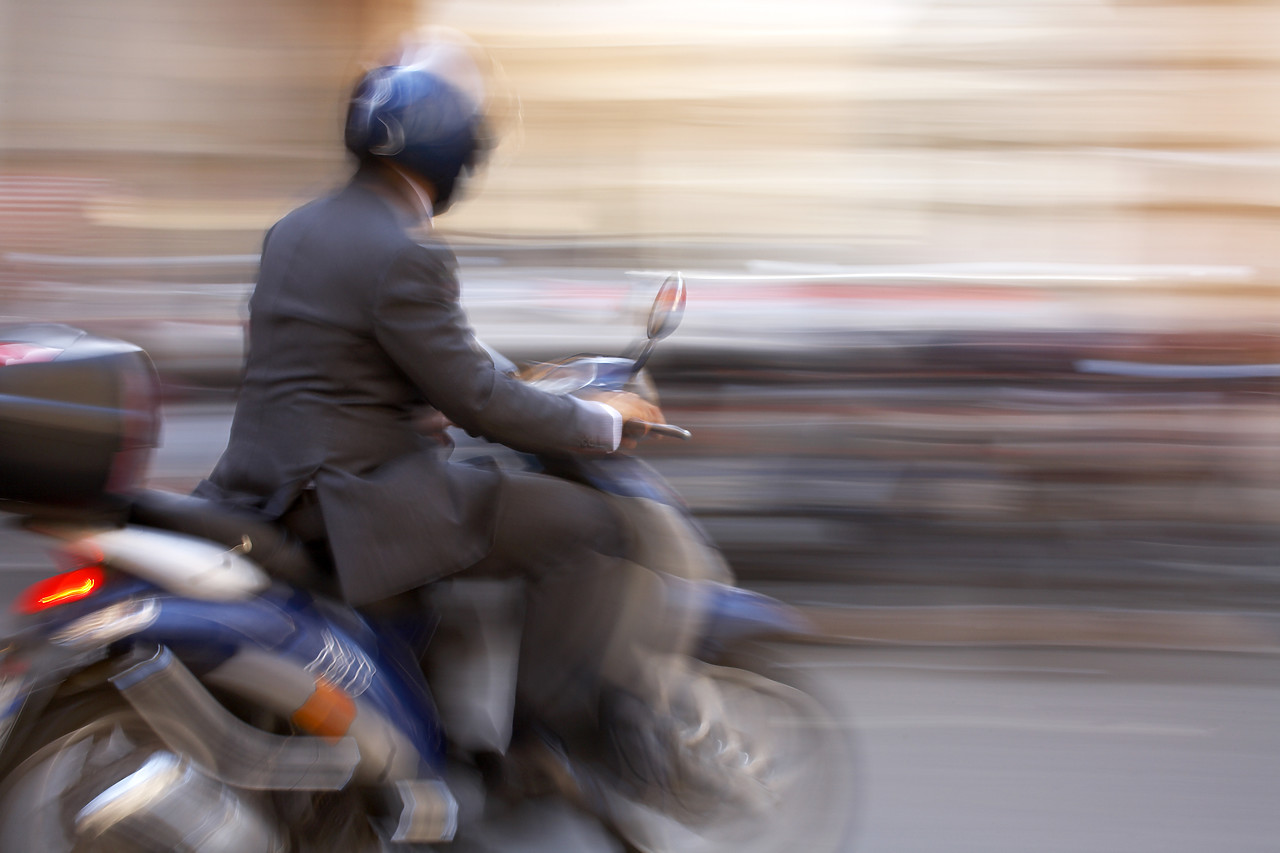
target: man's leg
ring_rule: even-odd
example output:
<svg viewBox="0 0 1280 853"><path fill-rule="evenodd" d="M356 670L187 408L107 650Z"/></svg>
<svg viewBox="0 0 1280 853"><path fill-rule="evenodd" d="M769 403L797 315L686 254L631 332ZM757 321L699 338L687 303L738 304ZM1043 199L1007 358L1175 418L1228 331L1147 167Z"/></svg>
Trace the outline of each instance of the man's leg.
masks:
<svg viewBox="0 0 1280 853"><path fill-rule="evenodd" d="M571 740L588 735L596 727L602 666L622 613L628 581L622 558L625 545L619 520L602 496L587 487L547 475L514 473L505 475L496 522L493 548L489 555L463 574L524 577L527 581L525 617L516 694L519 712L532 715L561 737Z"/></svg>

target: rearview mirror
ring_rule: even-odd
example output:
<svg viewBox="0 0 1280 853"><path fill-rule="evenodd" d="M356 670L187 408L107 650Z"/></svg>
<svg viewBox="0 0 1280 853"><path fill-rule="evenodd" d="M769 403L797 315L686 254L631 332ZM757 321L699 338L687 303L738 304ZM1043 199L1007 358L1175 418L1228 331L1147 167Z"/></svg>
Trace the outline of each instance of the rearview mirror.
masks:
<svg viewBox="0 0 1280 853"><path fill-rule="evenodd" d="M666 338L678 328L682 319L686 302L686 290L684 280L679 272L668 277L661 286L656 296L648 318L647 334L650 341L654 342Z"/></svg>

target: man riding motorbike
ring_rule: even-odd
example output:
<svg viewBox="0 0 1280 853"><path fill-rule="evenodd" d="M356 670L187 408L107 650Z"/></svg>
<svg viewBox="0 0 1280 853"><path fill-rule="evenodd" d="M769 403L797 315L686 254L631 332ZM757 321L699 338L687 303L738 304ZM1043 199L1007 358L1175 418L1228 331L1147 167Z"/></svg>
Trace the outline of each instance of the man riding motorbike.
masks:
<svg viewBox="0 0 1280 853"><path fill-rule="evenodd" d="M526 579L526 603L516 706L566 741L589 736L598 726L604 658L623 605L622 532L610 506L594 491L549 475L509 472L451 461L445 422L521 451L548 453L608 453L664 417L657 408L631 393L615 393L588 400L546 393L501 373L475 337L460 306L455 257L437 238L420 241L410 233L450 207L464 178L479 167L492 143L486 118L486 75L470 44L438 37L362 77L350 101L344 139L358 166L348 185L287 215L267 233L250 313L247 362L227 450L196 494L282 523L331 557L340 593L354 605L375 608L453 573Z"/></svg>

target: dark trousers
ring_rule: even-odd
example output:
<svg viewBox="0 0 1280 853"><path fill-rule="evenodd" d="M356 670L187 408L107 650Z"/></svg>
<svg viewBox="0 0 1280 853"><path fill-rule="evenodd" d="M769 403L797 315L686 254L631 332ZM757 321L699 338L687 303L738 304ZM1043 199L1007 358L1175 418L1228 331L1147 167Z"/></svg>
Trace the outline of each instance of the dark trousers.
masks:
<svg viewBox="0 0 1280 853"><path fill-rule="evenodd" d="M503 578L519 577L525 580L525 614L516 691L517 717L533 717L561 736L572 740L595 726L603 661L619 623L628 587L621 559L626 544L618 517L599 493L578 484L547 475L523 473L505 474L491 553L461 575Z"/></svg>

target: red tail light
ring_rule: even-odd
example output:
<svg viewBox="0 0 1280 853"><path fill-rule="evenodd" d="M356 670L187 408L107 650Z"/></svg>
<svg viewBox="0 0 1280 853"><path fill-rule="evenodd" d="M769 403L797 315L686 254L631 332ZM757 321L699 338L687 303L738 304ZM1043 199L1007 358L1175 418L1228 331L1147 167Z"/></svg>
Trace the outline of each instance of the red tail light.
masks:
<svg viewBox="0 0 1280 853"><path fill-rule="evenodd" d="M14 608L22 613L33 614L60 605L83 599L95 593L105 581L105 573L100 567L90 566L54 576L32 585L19 596L15 602Z"/></svg>

